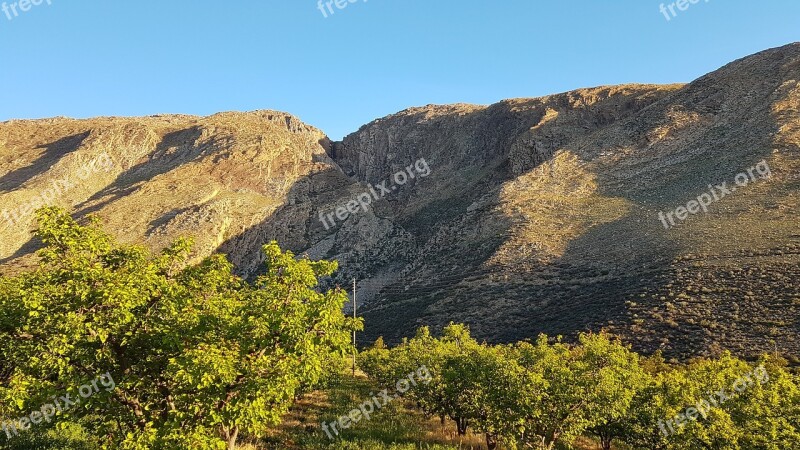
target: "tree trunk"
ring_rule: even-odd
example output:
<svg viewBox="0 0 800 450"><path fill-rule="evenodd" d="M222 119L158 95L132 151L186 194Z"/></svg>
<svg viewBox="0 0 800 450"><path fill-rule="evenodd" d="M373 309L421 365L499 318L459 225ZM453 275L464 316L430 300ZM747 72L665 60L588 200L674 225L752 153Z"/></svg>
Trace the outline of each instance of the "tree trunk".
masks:
<svg viewBox="0 0 800 450"><path fill-rule="evenodd" d="M468 421L464 418L455 418L455 421L457 425L458 435L462 436L466 435L466 433L468 426Z"/></svg>
<svg viewBox="0 0 800 450"><path fill-rule="evenodd" d="M486 437L487 447L488 450L496 450L498 442L497 440L497 436L493 434L490 433L486 433Z"/></svg>
<svg viewBox="0 0 800 450"><path fill-rule="evenodd" d="M612 437L610 436L601 436L601 441L602 449L605 450L611 450Z"/></svg>
<svg viewBox="0 0 800 450"><path fill-rule="evenodd" d="M552 432L545 440L546 448L547 450L551 450L555 448L555 445L558 440L559 436L560 438L560 433L556 432Z"/></svg>
<svg viewBox="0 0 800 450"><path fill-rule="evenodd" d="M228 450L236 450L236 444L239 430L238 427L234 427L231 429L225 429L225 437L227 442L227 446Z"/></svg>

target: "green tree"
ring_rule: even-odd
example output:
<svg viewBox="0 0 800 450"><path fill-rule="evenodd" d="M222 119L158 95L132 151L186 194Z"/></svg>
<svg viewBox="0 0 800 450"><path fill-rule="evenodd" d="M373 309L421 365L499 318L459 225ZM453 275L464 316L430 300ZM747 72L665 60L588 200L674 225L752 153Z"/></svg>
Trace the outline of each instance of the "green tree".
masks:
<svg viewBox="0 0 800 450"><path fill-rule="evenodd" d="M132 449L159 448L233 448L241 434L258 434L279 423L299 392L314 386L325 373L326 362L349 352L349 331L362 324L341 314L347 295L337 289L322 293L315 290L318 277L330 275L336 268L336 262L313 262L280 250L275 242L264 246L266 272L251 284L232 274L232 265L221 255L212 256L195 265L188 265L190 242L182 239L155 256L140 246L121 245L101 230L95 218L87 225L78 224L63 211L48 207L37 212L39 227L36 234L45 247L37 253L42 261L36 271L0 281L0 416L16 417L47 403L55 395L78 395L76 388L107 372L115 381L115 388L98 392L53 418L58 426L79 419L115 448Z"/></svg>
<svg viewBox="0 0 800 450"><path fill-rule="evenodd" d="M679 369L666 364L661 354L658 352L650 357L640 359L640 364L645 374L645 378L639 387L626 414L616 421L615 431L618 438L634 448L645 448L655 450L664 450L668 448L668 435L659 428L659 421L663 421L667 416L669 411L677 409L680 405L676 402L670 403L669 399L673 397L668 394L671 385L664 383L667 373Z"/></svg>
<svg viewBox="0 0 800 450"><path fill-rule="evenodd" d="M785 361L765 357L755 365L751 365L726 353L715 359L695 359L684 365L667 366L659 354L646 359L641 364L647 374L646 383L637 393L627 413L615 421L616 436L632 447L659 450L730 449L776 450L800 447L800 393L796 382L785 368Z"/></svg>
<svg viewBox="0 0 800 450"><path fill-rule="evenodd" d="M551 450L559 440L570 442L589 429L601 430L609 445L612 437L609 425L625 414L630 406L642 376L637 355L615 340L604 334L582 334L579 338L579 344L571 347L560 342L550 344L546 336L541 336L535 344L523 343L519 345L520 361L524 367L546 381L545 389L539 402L534 396L524 411L524 431L521 437L521 443Z"/></svg>
<svg viewBox="0 0 800 450"><path fill-rule="evenodd" d="M432 336L428 327L420 327L413 338L404 340L401 344L388 351L375 348L369 350L361 355L362 361L361 365L367 374L384 387L393 388L397 380L404 378L407 374L423 366L427 368L431 376L430 380L405 393L404 396L414 401L426 415L439 417L443 425L447 417L453 420L460 435L466 434L469 423L466 410L462 409L461 399L452 395L453 391L448 389L444 377L445 365L454 358L460 358L468 351L477 347L478 343L471 337L467 326L460 324L450 324L444 328L442 338Z"/></svg>
<svg viewBox="0 0 800 450"><path fill-rule="evenodd" d="M458 408L460 416L464 417L476 431L484 433L488 450L494 450L500 441L505 441L509 445L515 445L517 435L523 423L523 417L520 413L524 410L524 405L539 402L545 385L544 380L523 368L518 362L515 350L509 347L501 346L476 345L460 354L448 359L443 370L445 396Z"/></svg>
<svg viewBox="0 0 800 450"><path fill-rule="evenodd" d="M742 448L757 450L775 450L793 448L800 448L800 391L795 378L786 369L786 360L765 356L740 380L738 385L733 387L733 391L741 390L726 408L730 411L730 415L737 428L741 430L740 443Z"/></svg>

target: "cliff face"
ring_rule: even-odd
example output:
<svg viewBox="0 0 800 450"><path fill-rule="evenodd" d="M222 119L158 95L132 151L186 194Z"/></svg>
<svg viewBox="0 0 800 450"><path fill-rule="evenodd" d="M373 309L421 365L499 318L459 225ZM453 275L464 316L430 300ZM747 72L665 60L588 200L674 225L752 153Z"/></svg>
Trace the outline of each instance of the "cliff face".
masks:
<svg viewBox="0 0 800 450"><path fill-rule="evenodd" d="M541 98L507 100L491 106L457 105L417 107L371 122L340 142L330 143L322 132L280 112L226 113L208 117L170 116L127 119L12 121L0 125L0 211L7 211L0 248L7 272L30 264L32 218L26 206L44 202L65 206L79 216L95 212L121 239L160 247L181 234L196 238L198 258L218 250L229 255L244 276L258 272L261 244L270 240L310 257L339 259L341 270L327 285L359 282L359 303L367 321L366 340L382 335L393 342L424 324L439 326L451 321L468 322L478 337L501 341L606 328L624 336L640 350L685 356L727 348L746 354L778 348L797 353L800 310L800 228L797 212L800 135L800 43L747 57L687 85L630 85L584 89ZM748 174L748 184L723 196L709 184L735 187L740 173ZM714 198L695 213L681 212L692 200Z"/></svg>
<svg viewBox="0 0 800 450"><path fill-rule="evenodd" d="M397 169L390 162L400 155L427 155L434 173L413 200L394 208L407 229L415 229L416 244L407 264L364 310L369 333L397 338L420 324L442 325L451 320L468 322L479 337L503 341L535 336L539 332L570 335L580 330L606 328L625 336L640 349L685 355L728 348L747 354L770 349L774 341L796 352L800 288L796 282L800 233L797 211L800 128L800 45L795 44L740 60L685 86L627 86L581 90L540 99L507 101L487 108L430 108L410 110L372 123L335 146L337 162L363 179L376 180ZM713 200L698 213L685 213L699 197ZM729 195L708 186L724 183L734 188ZM735 184L748 170L746 187Z"/></svg>

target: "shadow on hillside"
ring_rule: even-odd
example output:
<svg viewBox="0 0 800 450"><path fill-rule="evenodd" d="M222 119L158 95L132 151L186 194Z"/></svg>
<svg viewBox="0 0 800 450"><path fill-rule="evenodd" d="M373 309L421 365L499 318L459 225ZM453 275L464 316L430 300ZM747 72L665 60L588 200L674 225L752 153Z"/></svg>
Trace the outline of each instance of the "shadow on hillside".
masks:
<svg viewBox="0 0 800 450"><path fill-rule="evenodd" d="M318 219L318 211L315 206L316 202L327 202L339 197L354 183L334 166L323 171L318 172L297 181L288 191L284 199L284 204L265 219L223 242L218 248L219 252L227 255L234 264L238 274L250 279L261 273L264 256L261 249L264 244L274 240L285 250L289 250L298 255L307 254L311 248L336 234L337 228L326 229ZM321 251L314 259L330 258L331 254L327 251Z"/></svg>
<svg viewBox="0 0 800 450"><path fill-rule="evenodd" d="M209 149L214 148L212 144L202 144L198 143L203 131L202 126L193 126L188 128L172 132L165 135L148 160L139 163L120 174L110 185L96 193L76 208L76 215L86 215L100 210L105 206L120 198L137 191L141 182L169 172L186 163L206 156Z"/></svg>
<svg viewBox="0 0 800 450"><path fill-rule="evenodd" d="M583 324L570 327L544 321L531 325L529 304L538 300L526 297L516 298L519 309L503 311L494 323L486 324L469 316L471 310L478 310L479 303L499 294L488 288L479 295L457 298L451 309L435 310L442 304L452 300L448 292L465 279L482 274L484 264L505 242L513 225L509 217L495 217L489 233L480 229L480 218L469 212L471 206L511 176L507 161L508 149L518 136L541 121L545 108L536 100L529 100L523 113L516 111L523 102L502 103L454 118L481 144L479 152L466 151L447 137L435 135L434 142L427 144L437 153L421 155L413 141L400 143L418 150L408 160L424 157L431 163L431 170L443 179L427 186L411 214L404 214L406 198L382 200L376 208L376 216L390 220L404 233L412 235L412 241L379 242L372 248L357 250L365 243L355 240L361 237L339 227L327 231L316 219L318 211L312 206L329 203L342 204L350 199L334 189L330 192L316 192L313 187L326 185L310 181L309 186L293 187L292 191L310 191L310 197L296 203L289 202L263 221L223 243L218 249L223 253L238 253L238 260L233 260L241 274L252 275L258 271L254 264L263 260L259 250L262 244L274 239L284 248L300 253L319 247L329 238L333 242L314 256L321 258L344 257L334 282L347 287L351 276L357 278L361 287L390 267L400 266L400 270L391 276L393 280L378 287L379 298L362 310L367 320L365 335L367 340L384 334L391 343L413 333L416 327L425 324L441 325L450 319L471 324L479 337L506 339L534 336L541 331L569 332L584 328ZM439 128L436 120L426 123L426 112L407 115L413 135L425 134L413 127ZM572 302L563 302L560 309L571 317L581 317L580 306ZM480 231L467 242L458 240L456 230L470 227ZM390 177L391 171L376 174L373 169L368 178L373 184ZM534 159L532 170L552 155L553 147ZM558 99L565 108L570 100L565 95ZM520 314L527 323L523 327L515 320ZM447 186L447 195L438 195L440 186ZM354 174L364 171L352 166L347 172ZM343 155L332 150L332 157L342 159ZM314 176L324 178L336 170ZM488 203L498 203L496 195ZM333 148L342 150L342 144L338 143ZM454 232L447 234L447 227L452 227Z"/></svg>
<svg viewBox="0 0 800 450"><path fill-rule="evenodd" d="M41 246L41 242L37 239L32 237L26 242L16 251L11 255L4 258L0 258L0 265L8 264L19 258L33 253L38 250Z"/></svg>
<svg viewBox="0 0 800 450"><path fill-rule="evenodd" d="M502 237L496 241L488 237L477 241L474 249L459 248L460 241L438 249L426 258L422 275L384 289L379 300L361 310L367 321L363 343L383 335L387 343L396 343L422 325L432 325L434 332L451 321L468 323L477 338L497 342L508 342L534 337L540 333L574 338L578 332L609 328L622 334L637 350L650 352L662 348L673 354L686 354L724 340L721 335L699 325L679 323L673 328L632 315L629 304L638 301L656 304L661 301L647 294L671 284L670 267L675 258L695 250L686 248L686 242L664 228L658 218L658 211L670 211L709 189L707 184L727 180L770 155L779 126L742 128L738 123L718 120L721 112L744 108L741 117L770 117L769 102L753 101L750 108L743 106L734 89L716 85L716 95L704 96L711 81L702 79L670 94L633 120L622 120L611 129L630 140L630 146L640 149L638 153L658 154L658 147L649 148L646 139L655 126L670 120L671 108L680 105L690 117L693 113L710 120L687 144L690 157L674 159L667 170L661 159L643 157L631 166L620 165L609 174L599 174L599 195L625 199L634 206L629 214L619 220L594 227L570 243L562 257L550 263L523 273L511 273L516 267L482 273L480 268L504 241L502 234L510 229L511 217L498 218L491 232ZM589 145L557 147L577 154L589 162L601 154L617 152L621 146L602 143L610 138L601 131L597 135L593 156L581 152ZM460 273L450 274L449 269L460 257L468 260ZM629 178L622 183L616 177L626 171L638 173L639 178ZM772 82L779 86L780 79L777 75ZM489 204L498 203L496 195ZM512 281L503 281L507 274Z"/></svg>
<svg viewBox="0 0 800 450"><path fill-rule="evenodd" d="M201 145L197 142L202 134L202 127L194 126L189 128L166 134L148 160L135 165L117 176L114 182L75 207L72 217L81 217L98 211L108 204L137 190L140 182L170 171L189 161L205 156L211 146ZM90 133L88 132L58 140L46 147L50 160L66 152L65 148L77 149L81 143ZM42 244L32 237L10 256L0 260L0 264L5 264L39 249ZM14 175L8 174L4 177L22 177L25 170L31 171L32 165L27 168L16 171ZM48 165L44 156L37 161L36 165Z"/></svg>
<svg viewBox="0 0 800 450"><path fill-rule="evenodd" d="M396 283L382 289L378 299L361 310L366 322L363 342L369 342L382 335L388 343L397 343L404 337L413 335L417 327L428 324L436 332L450 321L467 323L477 338L497 342L513 341L534 337L540 333L573 336L576 332L597 327L621 316L624 311L624 302L613 292L621 290L615 283L629 287L640 281L625 274L622 266L637 263L621 256L618 261L608 261L609 248L597 248L601 256L590 260L570 246L564 256L548 264L530 267L527 261L516 261L510 266L496 266L490 260L514 233L516 219L494 210L493 206L501 203L498 186L538 167L551 159L556 151L578 137L570 133L577 129L586 134L614 122L623 120L631 109L641 108L650 101L651 87L643 87L641 91L616 95L600 101L595 107L603 112L601 119L588 124L580 122L580 111L541 124L545 107L569 108L571 100L568 95L556 96L551 103L526 110L524 104L501 103L491 108L507 108L501 115L503 122L516 124L514 131L504 130L505 140L494 142L496 159L482 164L494 168L478 183L465 187L465 191L421 211L405 228L424 238L419 246L418 269L412 270ZM530 154L524 154L516 147L513 166L508 159L512 142L518 142L534 124L538 133L530 139ZM584 288L576 290L573 282L587 277L594 280ZM609 227L612 239L604 238L604 245L614 247L614 227ZM596 291L609 294L586 299L587 294ZM486 207L475 209L471 206L479 198ZM438 208L449 209L449 214L439 214ZM617 105L626 105L617 112ZM463 237L462 230L471 233ZM589 232L602 233L596 229Z"/></svg>
<svg viewBox="0 0 800 450"><path fill-rule="evenodd" d="M78 149L86 138L90 135L90 131L84 132L65 137L50 143L36 147L45 149L39 157L28 165L11 171L5 174L0 177L0 192L9 192L18 188L27 181L36 176L44 173L63 156Z"/></svg>
<svg viewBox="0 0 800 450"><path fill-rule="evenodd" d="M329 212L353 199L353 192L367 191L367 184L354 185L355 181L337 166L302 180L290 189L287 203L268 218L223 243L219 248L220 252L230 254L235 250L239 257L233 261L240 273L251 276L258 273L258 265L263 259L259 247L274 238L283 248L318 259L340 259L340 269L332 279L323 281L322 287L349 286L353 277L367 284L377 275L391 274L392 270L412 262L412 258L436 227L463 214L470 204L485 193L487 180L505 178L504 169L497 171L498 152L509 145L515 134L511 129L531 127L530 120L513 116L508 105L494 108L505 110L494 121L482 122L478 113L462 115L457 119L476 127L494 130L497 141L489 143L482 153L455 151L461 159L455 159L445 150L454 146L446 136L440 136L441 141L429 144L439 153L396 155L391 167L388 162L377 171L373 170L368 178L371 184L377 184L423 157L430 163L431 175L423 181L413 180L397 191L372 203L370 214L356 214L328 230L317 217L319 212ZM385 237L371 243L364 242L372 237L360 226L368 223L388 223L389 230ZM437 176L447 181L462 180L452 188L457 190L452 197L438 195L437 187L446 183L435 180ZM343 156L336 149L342 149L341 142L326 147L333 163L338 164ZM406 119L421 124L427 115L421 112ZM415 212L407 212L410 203L414 201ZM469 174L479 168L480 176ZM356 171L349 167L350 176L356 175ZM484 130L476 130L477 137Z"/></svg>

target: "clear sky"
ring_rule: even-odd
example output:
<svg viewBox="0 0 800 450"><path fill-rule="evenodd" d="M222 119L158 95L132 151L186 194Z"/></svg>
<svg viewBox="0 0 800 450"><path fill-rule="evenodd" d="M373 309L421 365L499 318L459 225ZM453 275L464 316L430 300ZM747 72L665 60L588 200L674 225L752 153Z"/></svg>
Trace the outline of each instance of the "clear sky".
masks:
<svg viewBox="0 0 800 450"><path fill-rule="evenodd" d="M5 0L9 13L0 11L0 119L113 115L129 116L165 113L209 114L231 110L273 109L291 112L337 139L372 120L411 106L461 102L488 104L507 98L539 96L583 87L632 82L664 83L689 81L747 54L800 40L800 0L703 0L661 13L659 0L356 0L324 16L315 0L36 0L40 6L23 4L29 0Z"/></svg>

